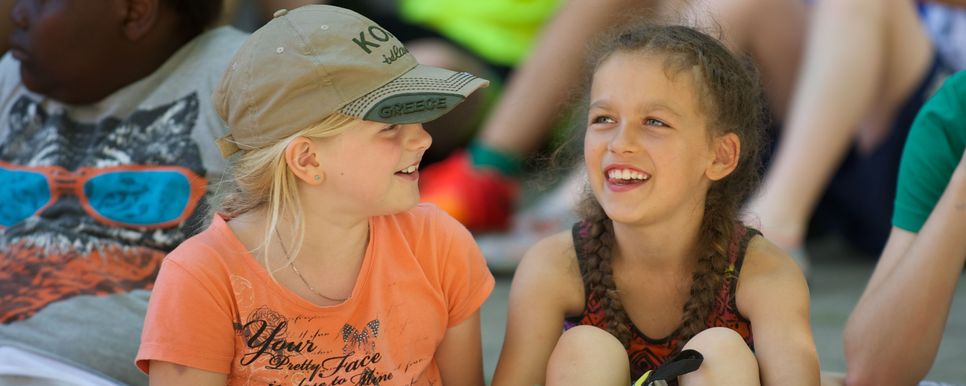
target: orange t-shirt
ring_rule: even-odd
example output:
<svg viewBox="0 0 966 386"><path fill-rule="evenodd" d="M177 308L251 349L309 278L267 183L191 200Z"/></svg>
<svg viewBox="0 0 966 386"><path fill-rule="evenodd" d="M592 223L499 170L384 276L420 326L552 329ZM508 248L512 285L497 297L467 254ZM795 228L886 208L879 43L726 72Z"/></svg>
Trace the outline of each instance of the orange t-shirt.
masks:
<svg viewBox="0 0 966 386"><path fill-rule="evenodd" d="M434 206L421 204L406 213L370 218L370 239L357 282L348 300L336 306L319 307L276 283L234 235L222 217L216 215L210 228L183 243L165 258L152 294L136 363L146 373L150 360L163 360L209 371L229 374L229 385L363 385L388 384L439 385L440 377L434 354L447 329L460 323L477 311L494 287L494 279L471 235L463 226Z"/></svg>

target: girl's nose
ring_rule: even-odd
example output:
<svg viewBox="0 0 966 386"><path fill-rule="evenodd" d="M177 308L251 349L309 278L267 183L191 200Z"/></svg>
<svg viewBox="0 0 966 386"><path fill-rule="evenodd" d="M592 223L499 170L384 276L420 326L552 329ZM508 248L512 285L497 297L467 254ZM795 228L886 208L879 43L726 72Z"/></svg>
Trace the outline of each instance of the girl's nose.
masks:
<svg viewBox="0 0 966 386"><path fill-rule="evenodd" d="M639 144L637 140L636 130L632 127L628 127L622 124L621 127L617 128L614 133L608 144L608 150L613 153L631 153L636 152L639 148Z"/></svg>
<svg viewBox="0 0 966 386"><path fill-rule="evenodd" d="M406 125L408 133L407 144L410 148L421 151L429 148L432 142L432 138L428 132L423 128L422 124L412 124Z"/></svg>

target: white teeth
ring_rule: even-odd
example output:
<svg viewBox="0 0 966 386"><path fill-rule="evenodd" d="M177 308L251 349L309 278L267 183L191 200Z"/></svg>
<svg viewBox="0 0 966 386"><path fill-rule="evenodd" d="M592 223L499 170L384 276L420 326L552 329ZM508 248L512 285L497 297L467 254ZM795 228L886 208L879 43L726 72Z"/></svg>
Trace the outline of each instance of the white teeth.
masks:
<svg viewBox="0 0 966 386"><path fill-rule="evenodd" d="M401 170L400 173L409 174L410 174L416 171L417 170L417 166L411 166Z"/></svg>
<svg viewBox="0 0 966 386"><path fill-rule="evenodd" d="M634 180L641 180L645 181L649 179L650 175L639 172L634 170L628 169L613 169L607 172L607 177L611 179Z"/></svg>

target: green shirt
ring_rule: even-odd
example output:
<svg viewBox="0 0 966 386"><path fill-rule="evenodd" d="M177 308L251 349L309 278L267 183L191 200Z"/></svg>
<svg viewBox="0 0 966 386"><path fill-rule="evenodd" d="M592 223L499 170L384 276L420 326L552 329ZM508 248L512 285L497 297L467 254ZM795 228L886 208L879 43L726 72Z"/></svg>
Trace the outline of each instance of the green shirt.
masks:
<svg viewBox="0 0 966 386"><path fill-rule="evenodd" d="M545 22L549 21L561 1L557 0L403 0L400 4L400 11L403 19L412 23L429 26L448 38L461 44L492 63L511 67L519 63L529 52L534 41Z"/></svg>
<svg viewBox="0 0 966 386"><path fill-rule="evenodd" d="M960 71L946 80L943 85L931 99L923 106L910 129L900 165L896 198L893 217L893 226L918 233L943 193L966 148L966 71Z"/></svg>

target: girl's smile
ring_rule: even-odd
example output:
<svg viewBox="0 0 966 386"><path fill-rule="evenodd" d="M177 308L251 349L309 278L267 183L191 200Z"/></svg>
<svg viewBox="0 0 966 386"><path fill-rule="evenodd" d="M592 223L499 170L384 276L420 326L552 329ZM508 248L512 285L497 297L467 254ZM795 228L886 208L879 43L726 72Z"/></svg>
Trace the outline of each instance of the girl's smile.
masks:
<svg viewBox="0 0 966 386"><path fill-rule="evenodd" d="M396 172L395 175L404 179L414 181L418 181L419 175L418 169L419 167L419 162L416 162L405 168Z"/></svg>
<svg viewBox="0 0 966 386"><path fill-rule="evenodd" d="M622 192L631 190L640 187L651 179L650 174L637 168L630 166L618 164L612 164L604 168L604 174L607 182L606 187L613 192Z"/></svg>
<svg viewBox="0 0 966 386"><path fill-rule="evenodd" d="M417 204L419 200L418 181L421 158L433 140L420 124L387 124L362 120L338 135L318 142L320 147L320 160L326 175L325 190L333 194L327 201L337 202L340 210L355 212L361 216L381 215L406 210Z"/></svg>
<svg viewBox="0 0 966 386"><path fill-rule="evenodd" d="M706 174L714 158L707 121L694 85L693 74L688 70L670 72L662 59L636 53L617 52L601 63L593 78L584 151L585 164L593 192L609 216L619 223L646 223L677 216L686 216L701 206L710 182Z"/></svg>

